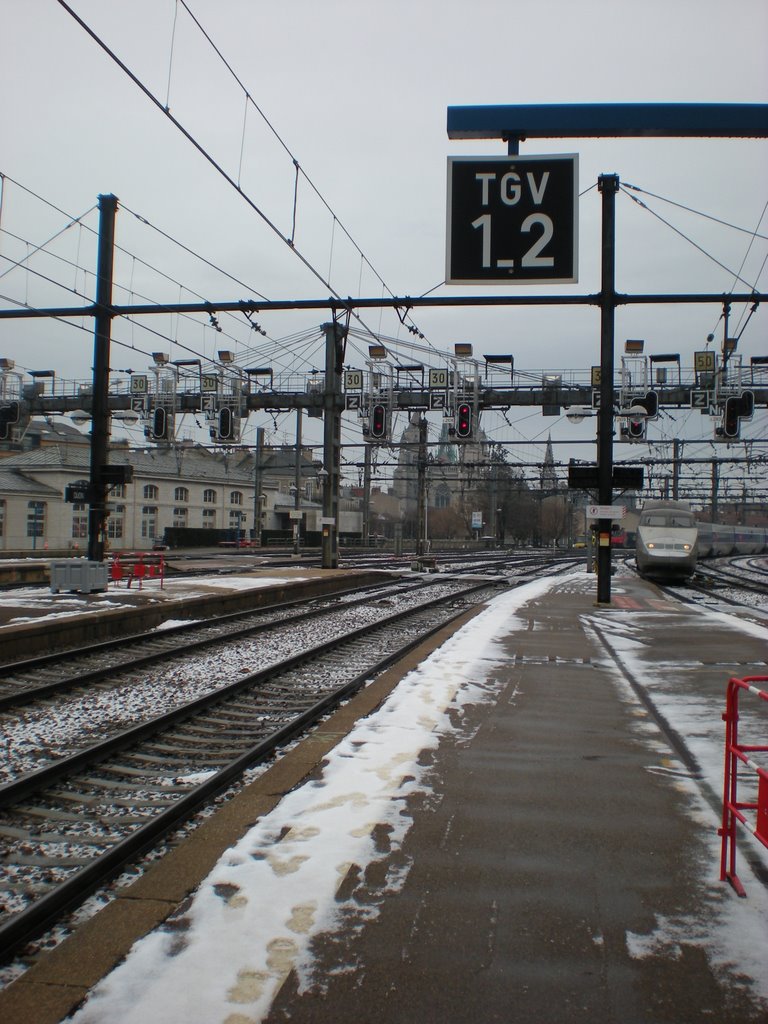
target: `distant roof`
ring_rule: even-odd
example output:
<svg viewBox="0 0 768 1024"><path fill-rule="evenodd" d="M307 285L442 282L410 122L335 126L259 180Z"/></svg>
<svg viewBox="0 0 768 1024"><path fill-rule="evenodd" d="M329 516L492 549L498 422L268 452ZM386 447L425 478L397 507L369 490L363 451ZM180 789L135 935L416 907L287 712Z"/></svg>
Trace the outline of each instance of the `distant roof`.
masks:
<svg viewBox="0 0 768 1024"><path fill-rule="evenodd" d="M250 451L237 449L232 451L212 450L199 445L129 449L121 445L110 446L109 463L115 465L131 464L137 477L173 478L186 477L222 484L235 483L242 485L253 481L255 468L254 456ZM49 442L45 445L0 457L0 466L29 471L67 471L89 476L90 452L88 445ZM266 448L262 450L261 471L264 476L283 477L295 473L295 452L288 449ZM301 477L314 476L315 471L309 450L302 451L300 469Z"/></svg>
<svg viewBox="0 0 768 1024"><path fill-rule="evenodd" d="M88 469L89 463L89 448L71 447L65 444L51 444L43 447L27 450L3 457L0 461L0 470L8 467L22 470L27 469L51 468L56 469L65 468Z"/></svg>
<svg viewBox="0 0 768 1024"><path fill-rule="evenodd" d="M61 497L61 492L57 489L41 483L13 468L6 468L5 464L0 461L0 495L16 494L29 495L35 495L41 497Z"/></svg>
<svg viewBox="0 0 768 1024"><path fill-rule="evenodd" d="M160 448L131 450L113 446L110 450L109 462L114 465L132 465L137 476L164 478L194 477L200 480L222 483L244 483L253 479L253 461L242 453L235 454L212 452L202 447L182 448ZM0 467L27 471L62 470L89 475L90 453L87 447L53 444L11 455L0 460Z"/></svg>

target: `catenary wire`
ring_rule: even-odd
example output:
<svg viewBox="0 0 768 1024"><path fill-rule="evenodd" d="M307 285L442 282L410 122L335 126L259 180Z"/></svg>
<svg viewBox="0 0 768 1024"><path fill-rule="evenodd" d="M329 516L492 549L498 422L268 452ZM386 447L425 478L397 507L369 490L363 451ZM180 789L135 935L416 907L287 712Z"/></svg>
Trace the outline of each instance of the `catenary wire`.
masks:
<svg viewBox="0 0 768 1024"><path fill-rule="evenodd" d="M341 302L344 301L341 296L291 240L287 238L261 207L244 191L223 167L192 134L162 103L155 95L79 15L63 0L57 0L58 4L66 11L155 106L157 106L198 152L214 169L242 198L267 226L296 256L309 272ZM367 325L357 312L353 312L354 318L375 338L377 333Z"/></svg>
<svg viewBox="0 0 768 1024"><path fill-rule="evenodd" d="M755 290L752 284L739 276L739 274L733 271L683 232L664 218L636 196L632 194L621 185L620 189L626 196L657 219L671 230L682 238L711 261L748 287L751 291Z"/></svg>

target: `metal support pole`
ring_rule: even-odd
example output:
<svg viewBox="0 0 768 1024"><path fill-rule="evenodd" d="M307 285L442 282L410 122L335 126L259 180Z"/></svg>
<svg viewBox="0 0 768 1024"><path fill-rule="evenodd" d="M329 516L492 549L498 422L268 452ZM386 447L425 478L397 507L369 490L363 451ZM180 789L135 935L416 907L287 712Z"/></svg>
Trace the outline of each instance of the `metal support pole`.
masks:
<svg viewBox="0 0 768 1024"><path fill-rule="evenodd" d="M264 428L258 427L256 431L256 437L254 474L253 535L253 543L261 547L262 531L262 511L261 496L262 474L262 455L264 432Z"/></svg>
<svg viewBox="0 0 768 1024"><path fill-rule="evenodd" d="M341 382L345 334L343 328L336 322L323 324L326 345L324 401L324 469L326 473L323 494L322 555L321 568L338 568L338 503L340 468L340 433L343 398Z"/></svg>
<svg viewBox="0 0 768 1024"><path fill-rule="evenodd" d="M727 372L728 364L732 351L727 344L727 340L729 336L729 324L731 307L729 303L724 303L723 308L723 339L722 346L721 375L721 384L724 385L727 383L728 370Z"/></svg>
<svg viewBox="0 0 768 1024"><path fill-rule="evenodd" d="M99 226L96 297L97 310L94 319L94 345L92 419L90 454L88 538L88 559L102 562L104 554L104 534L106 515L106 487L104 479L104 468L108 462L109 428L109 409L108 405L111 326L115 220L118 201L116 195L99 195Z"/></svg>
<svg viewBox="0 0 768 1024"><path fill-rule="evenodd" d="M371 445L367 443L364 447L364 465L363 488L362 529L362 541L364 548L370 544L370 510L371 488Z"/></svg>
<svg viewBox="0 0 768 1024"><path fill-rule="evenodd" d="M711 507L711 522L716 523L718 516L719 467L719 463L717 459L712 459L711 468L711 497L710 501Z"/></svg>
<svg viewBox="0 0 768 1024"><path fill-rule="evenodd" d="M672 497L673 501L679 501L679 490L680 468L682 444L679 438L673 438L673 465L672 488Z"/></svg>
<svg viewBox="0 0 768 1024"><path fill-rule="evenodd" d="M599 176L598 188L602 196L602 255L600 300L601 318L601 371L600 404L598 415L598 450L597 455L599 504L609 507L612 503L614 405L614 337L616 298L615 285L615 196L619 188L619 176L612 174ZM611 604L611 519L599 519L598 523L597 580L597 604Z"/></svg>
<svg viewBox="0 0 768 1024"><path fill-rule="evenodd" d="M301 521L299 517L300 503L301 469L302 439L302 408L296 408L296 444L294 494L293 544L293 555L298 556L300 552L300 531Z"/></svg>
<svg viewBox="0 0 768 1024"><path fill-rule="evenodd" d="M427 458L427 420L423 415L419 422L419 443L417 461L417 518L416 557L423 556L426 552L426 480Z"/></svg>

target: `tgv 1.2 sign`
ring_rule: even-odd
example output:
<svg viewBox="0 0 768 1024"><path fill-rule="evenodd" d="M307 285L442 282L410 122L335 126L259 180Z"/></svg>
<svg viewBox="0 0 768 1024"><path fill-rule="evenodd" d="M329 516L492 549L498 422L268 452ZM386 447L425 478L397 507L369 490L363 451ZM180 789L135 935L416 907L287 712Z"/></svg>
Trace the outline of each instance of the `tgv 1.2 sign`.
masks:
<svg viewBox="0 0 768 1024"><path fill-rule="evenodd" d="M448 157L447 284L506 283L570 283L578 280L577 225L578 156L574 154L544 156Z"/></svg>

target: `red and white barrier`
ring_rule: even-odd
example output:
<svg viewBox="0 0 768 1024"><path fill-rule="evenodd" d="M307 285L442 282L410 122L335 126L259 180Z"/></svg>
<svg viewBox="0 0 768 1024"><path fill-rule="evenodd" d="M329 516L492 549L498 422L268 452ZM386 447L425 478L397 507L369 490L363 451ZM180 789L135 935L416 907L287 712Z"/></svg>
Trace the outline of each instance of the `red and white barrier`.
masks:
<svg viewBox="0 0 768 1024"><path fill-rule="evenodd" d="M726 726L722 825L718 833L721 837L721 881L728 880L740 897L746 897L746 892L736 872L736 839L737 823L744 825L768 849L768 770L759 763L755 755L765 755L759 759L768 765L768 744L747 744L739 742L739 699L741 694L748 694L760 701L768 702L768 691L754 684L768 684L768 676L755 676L742 679L732 678L728 680L726 696L726 710L723 716ZM749 769L745 776L752 784L757 783L757 800L739 801L739 765ZM766 716L763 734L768 734L768 716Z"/></svg>

